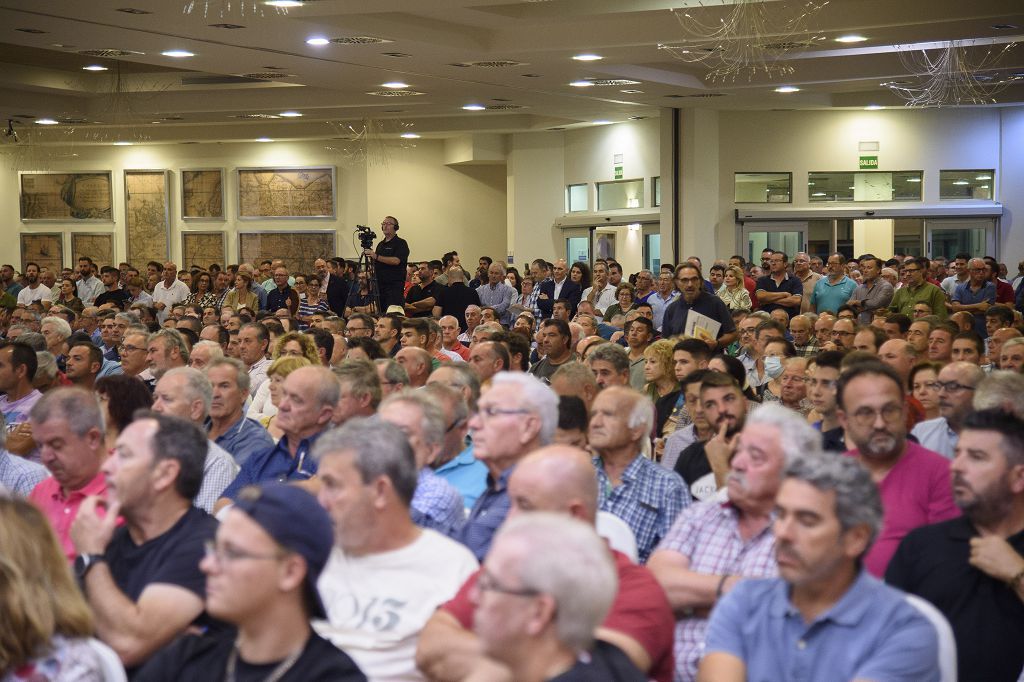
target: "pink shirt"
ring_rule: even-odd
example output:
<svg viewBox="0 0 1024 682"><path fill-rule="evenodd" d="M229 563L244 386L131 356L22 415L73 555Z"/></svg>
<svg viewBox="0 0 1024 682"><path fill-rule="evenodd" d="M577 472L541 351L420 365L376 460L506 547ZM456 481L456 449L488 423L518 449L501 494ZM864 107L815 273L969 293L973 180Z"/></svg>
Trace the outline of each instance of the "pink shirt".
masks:
<svg viewBox="0 0 1024 682"><path fill-rule="evenodd" d="M101 471L81 489L71 491L66 497L58 482L51 476L40 482L30 493L29 498L47 517L57 534L68 560L73 561L77 554L70 536L70 528L77 515L80 506L86 497L96 495L106 500L108 491L105 477Z"/></svg>
<svg viewBox="0 0 1024 682"><path fill-rule="evenodd" d="M868 571L879 578L883 577L887 566L902 539L913 529L957 517L961 514L953 500L950 476L950 463L947 458L908 440L905 453L879 484L884 513L882 529L865 558L865 566ZM859 450L851 450L845 455L859 457Z"/></svg>

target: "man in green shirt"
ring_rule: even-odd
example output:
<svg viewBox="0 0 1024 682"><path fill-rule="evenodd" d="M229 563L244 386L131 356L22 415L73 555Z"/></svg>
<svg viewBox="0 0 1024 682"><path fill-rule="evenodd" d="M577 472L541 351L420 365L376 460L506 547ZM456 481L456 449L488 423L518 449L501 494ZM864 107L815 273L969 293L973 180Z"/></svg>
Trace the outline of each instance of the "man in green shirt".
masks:
<svg viewBox="0 0 1024 682"><path fill-rule="evenodd" d="M924 277L930 264L929 260L923 257L919 257L906 263L901 271L905 285L897 290L890 305L890 310L895 313L902 313L912 318L913 308L916 303L923 302L928 304L932 310L932 314L942 320L946 319L948 314L945 295L941 288L925 281Z"/></svg>

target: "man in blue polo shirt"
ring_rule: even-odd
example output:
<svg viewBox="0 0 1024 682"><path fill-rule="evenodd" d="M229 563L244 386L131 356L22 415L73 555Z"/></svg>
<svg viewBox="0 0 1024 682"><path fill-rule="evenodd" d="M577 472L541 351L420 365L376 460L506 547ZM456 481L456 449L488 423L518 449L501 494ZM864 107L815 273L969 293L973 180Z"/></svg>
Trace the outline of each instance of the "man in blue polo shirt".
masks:
<svg viewBox="0 0 1024 682"><path fill-rule="evenodd" d="M211 361L206 368L206 375L213 389L208 430L209 439L231 454L240 466L253 454L273 447L273 441L266 429L258 422L245 416L245 402L249 395L250 377L243 364L238 359L225 357Z"/></svg>
<svg viewBox="0 0 1024 682"><path fill-rule="evenodd" d="M712 613L697 680L720 682L747 680L904 680L908 682L937 682L940 678L937 631L930 621L905 599L907 595L878 581L864 570L860 562L882 524L881 498L870 474L853 459L812 453L792 460L776 499L776 519L773 527L780 578L742 581L725 595Z"/></svg>
<svg viewBox="0 0 1024 682"><path fill-rule="evenodd" d="M839 307L847 303L857 288L857 282L846 275L845 269L846 259L842 254L834 253L828 257L827 266L827 277L820 278L815 285L811 295L810 305L818 313L826 312L837 313Z"/></svg>
<svg viewBox="0 0 1024 682"><path fill-rule="evenodd" d="M295 370L282 382L276 422L284 433L276 445L248 458L233 482L227 488L215 507L215 512L230 504L244 486L272 481L301 481L311 479L316 473L317 465L309 453L311 447L322 432L329 428L340 396L340 384L328 368L320 366L307 366Z"/></svg>
<svg viewBox="0 0 1024 682"><path fill-rule="evenodd" d="M803 286L800 278L787 272L788 255L780 251L774 251L768 257L770 272L756 280L756 295L763 311L770 313L777 308L782 308L788 314L790 319L800 313L803 294Z"/></svg>
<svg viewBox="0 0 1024 682"><path fill-rule="evenodd" d="M666 307L663 319L662 332L663 338L669 338L685 333L688 315L691 310L717 321L720 325L715 338L708 338L695 333L713 350L720 347L724 348L736 339L736 328L730 311L724 302L715 295L707 293L703 285L704 281L698 266L688 262L679 265L676 269L675 280L681 295Z"/></svg>

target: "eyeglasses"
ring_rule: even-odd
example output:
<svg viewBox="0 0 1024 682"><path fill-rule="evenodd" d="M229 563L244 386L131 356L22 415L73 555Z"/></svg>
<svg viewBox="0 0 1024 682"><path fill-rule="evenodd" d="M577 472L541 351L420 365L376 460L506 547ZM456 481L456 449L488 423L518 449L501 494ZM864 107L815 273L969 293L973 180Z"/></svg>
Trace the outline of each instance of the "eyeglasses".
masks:
<svg viewBox="0 0 1024 682"><path fill-rule="evenodd" d="M942 391L944 390L950 393L958 393L965 390L975 390L974 386L965 385L955 381L936 381L935 386L938 391Z"/></svg>
<svg viewBox="0 0 1024 682"><path fill-rule="evenodd" d="M867 426L875 422L880 413L885 422L895 422L903 418L903 406L898 404L890 404L885 406L879 411L873 409L868 407L862 407L853 412L851 416L860 426Z"/></svg>
<svg viewBox="0 0 1024 682"><path fill-rule="evenodd" d="M538 590L527 588L514 588L502 585L487 569L482 569L479 575L476 583L476 587L479 591L484 592L490 591L518 597L534 597L542 594Z"/></svg>
<svg viewBox="0 0 1024 682"><path fill-rule="evenodd" d="M785 376L785 375L781 377L781 383L786 384L796 384L807 383L807 378L800 376Z"/></svg>
<svg viewBox="0 0 1024 682"><path fill-rule="evenodd" d="M520 414L530 414L530 411L523 409L507 409L494 406L484 406L479 408L478 415L482 418L492 418L498 416L504 416Z"/></svg>
<svg viewBox="0 0 1024 682"><path fill-rule="evenodd" d="M247 552L224 546L218 546L214 540L206 540L204 543L204 550L206 558L214 560L219 564L231 563L241 560L279 560L286 555L282 553L268 554L260 554Z"/></svg>
<svg viewBox="0 0 1024 682"><path fill-rule="evenodd" d="M452 422L445 430L445 434L447 434L459 427L466 422L466 418L460 418Z"/></svg>
<svg viewBox="0 0 1024 682"><path fill-rule="evenodd" d="M117 347L118 352L122 354L129 352L143 351L147 348L133 346L128 344L122 344Z"/></svg>

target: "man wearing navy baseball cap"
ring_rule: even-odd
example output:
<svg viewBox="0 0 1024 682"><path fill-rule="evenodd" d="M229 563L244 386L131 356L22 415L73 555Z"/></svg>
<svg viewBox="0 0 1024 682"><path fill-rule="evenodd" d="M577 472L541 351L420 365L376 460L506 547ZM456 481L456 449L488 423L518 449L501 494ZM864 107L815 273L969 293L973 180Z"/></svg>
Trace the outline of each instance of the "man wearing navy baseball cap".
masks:
<svg viewBox="0 0 1024 682"><path fill-rule="evenodd" d="M200 568L206 575L206 609L212 616L237 626L237 634L184 637L154 656L134 679L138 681L217 680L271 679L280 682L340 681L355 682L367 679L348 655L312 631L309 619L326 617L315 585L331 551L334 535L330 518L312 495L291 484L271 483L244 489L218 529L215 540L208 543Z"/></svg>

